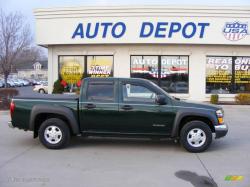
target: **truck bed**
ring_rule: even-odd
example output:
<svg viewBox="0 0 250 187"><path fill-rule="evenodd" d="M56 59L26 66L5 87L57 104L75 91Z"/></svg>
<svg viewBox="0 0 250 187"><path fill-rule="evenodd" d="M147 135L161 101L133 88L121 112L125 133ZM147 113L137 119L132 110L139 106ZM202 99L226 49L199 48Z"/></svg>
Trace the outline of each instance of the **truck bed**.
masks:
<svg viewBox="0 0 250 187"><path fill-rule="evenodd" d="M28 95L24 95L18 96L13 98L13 102L15 105L15 109L13 113L12 118L13 126L17 127L21 129L30 130L29 124L31 117L31 112L35 106L39 106L43 105L48 107L48 111L47 112L51 113L56 108L64 107L68 109L74 113L75 119L78 119L79 101L79 97L78 95L74 95L52 94L44 94L30 95L26 94ZM51 109L52 111L49 110Z"/></svg>

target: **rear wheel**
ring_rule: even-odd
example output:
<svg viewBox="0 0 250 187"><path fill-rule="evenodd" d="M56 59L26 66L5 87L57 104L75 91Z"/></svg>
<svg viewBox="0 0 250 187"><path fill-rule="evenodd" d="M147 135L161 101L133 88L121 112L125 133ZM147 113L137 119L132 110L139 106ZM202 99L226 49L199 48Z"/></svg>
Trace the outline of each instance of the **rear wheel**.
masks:
<svg viewBox="0 0 250 187"><path fill-rule="evenodd" d="M190 152L202 152L206 150L208 148L212 141L212 132L209 126L205 123L201 121L191 121L184 125L184 126L181 130L180 137L181 143L186 150Z"/></svg>
<svg viewBox="0 0 250 187"><path fill-rule="evenodd" d="M69 143L70 139L70 131L66 123L60 119L56 118L51 118L46 120L41 124L41 125L38 132L40 142L46 147L50 149L60 149L64 147Z"/></svg>

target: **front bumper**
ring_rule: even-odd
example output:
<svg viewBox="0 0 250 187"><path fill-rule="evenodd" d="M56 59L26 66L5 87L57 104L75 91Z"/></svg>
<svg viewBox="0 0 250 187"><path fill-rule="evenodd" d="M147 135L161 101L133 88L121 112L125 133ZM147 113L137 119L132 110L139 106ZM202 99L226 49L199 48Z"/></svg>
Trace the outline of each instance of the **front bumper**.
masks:
<svg viewBox="0 0 250 187"><path fill-rule="evenodd" d="M14 127L11 121L10 122L9 120L8 125L10 128L14 128Z"/></svg>
<svg viewBox="0 0 250 187"><path fill-rule="evenodd" d="M225 124L221 125L213 126L215 127L215 131L216 137L215 135L216 140L218 138L224 137L228 132L228 125L224 123Z"/></svg>

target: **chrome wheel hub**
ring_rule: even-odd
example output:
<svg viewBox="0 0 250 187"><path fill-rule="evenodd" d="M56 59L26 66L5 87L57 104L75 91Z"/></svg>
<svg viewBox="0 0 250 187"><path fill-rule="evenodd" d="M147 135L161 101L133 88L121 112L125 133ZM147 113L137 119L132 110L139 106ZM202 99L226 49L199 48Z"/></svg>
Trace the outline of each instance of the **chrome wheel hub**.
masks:
<svg viewBox="0 0 250 187"><path fill-rule="evenodd" d="M201 129L197 128L193 128L195 129L190 130L187 136L187 140L190 146L191 145L193 147L198 147L202 146L205 142L206 140L206 136L205 132Z"/></svg>
<svg viewBox="0 0 250 187"><path fill-rule="evenodd" d="M51 144L56 144L60 142L62 138L62 131L56 126L51 125L53 126L49 126L45 129L44 134L44 136L45 140Z"/></svg>

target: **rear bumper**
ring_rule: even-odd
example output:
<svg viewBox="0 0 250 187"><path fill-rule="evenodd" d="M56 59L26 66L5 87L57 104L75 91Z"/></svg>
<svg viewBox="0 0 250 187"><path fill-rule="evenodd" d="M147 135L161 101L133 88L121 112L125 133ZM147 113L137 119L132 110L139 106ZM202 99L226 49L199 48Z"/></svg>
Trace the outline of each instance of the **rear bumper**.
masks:
<svg viewBox="0 0 250 187"><path fill-rule="evenodd" d="M227 124L222 124L224 125L213 126L215 127L215 131L216 137L215 135L216 140L218 138L224 137L228 132L228 125Z"/></svg>
<svg viewBox="0 0 250 187"><path fill-rule="evenodd" d="M11 121L10 122L9 120L8 125L10 128L14 128L14 127Z"/></svg>

